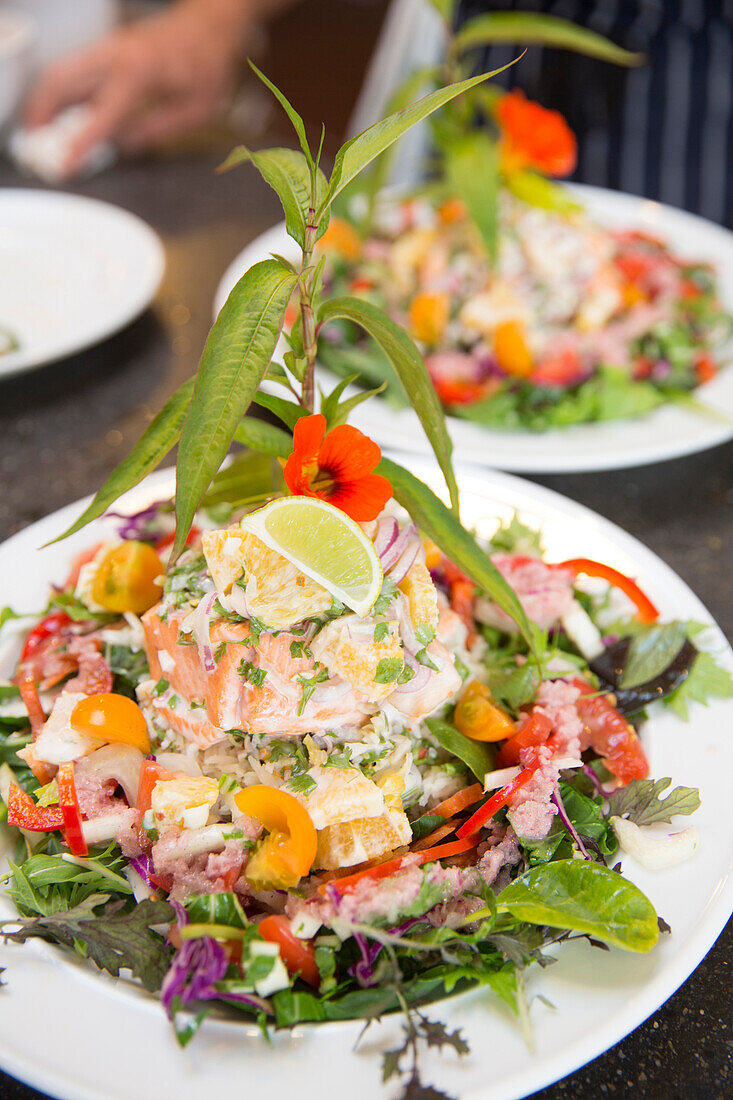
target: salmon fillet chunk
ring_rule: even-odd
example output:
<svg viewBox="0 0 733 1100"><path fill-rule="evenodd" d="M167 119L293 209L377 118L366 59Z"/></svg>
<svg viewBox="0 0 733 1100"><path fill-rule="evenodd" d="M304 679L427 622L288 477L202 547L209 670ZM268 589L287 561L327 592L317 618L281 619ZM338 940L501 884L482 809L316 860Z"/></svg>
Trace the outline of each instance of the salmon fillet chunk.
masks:
<svg viewBox="0 0 733 1100"><path fill-rule="evenodd" d="M213 621L209 632L216 668L208 672L201 648L180 631L188 612L170 609L164 619L159 604L142 617L152 679L158 682L148 701L150 708L168 725L186 739L204 748L224 738L227 730L235 729L256 734L304 735L361 723L376 707L338 676L318 681L314 658L301 655L298 636L285 630L277 634L261 633L255 638L247 622Z"/></svg>

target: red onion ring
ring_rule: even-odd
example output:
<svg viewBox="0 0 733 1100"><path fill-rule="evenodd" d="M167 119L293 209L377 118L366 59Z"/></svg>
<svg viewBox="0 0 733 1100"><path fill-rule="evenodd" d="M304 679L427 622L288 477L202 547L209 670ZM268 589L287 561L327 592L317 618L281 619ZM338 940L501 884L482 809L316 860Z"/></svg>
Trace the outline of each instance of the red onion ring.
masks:
<svg viewBox="0 0 733 1100"><path fill-rule="evenodd" d="M413 655L404 649L404 662L413 672L413 677L407 683L399 685L395 688L393 694L412 694L426 687L430 679L431 670L417 661Z"/></svg>
<svg viewBox="0 0 733 1100"><path fill-rule="evenodd" d="M380 558L392 545L399 533L399 526L398 522L394 517L388 516L384 516L379 519L377 531L374 540L374 547L375 551Z"/></svg>

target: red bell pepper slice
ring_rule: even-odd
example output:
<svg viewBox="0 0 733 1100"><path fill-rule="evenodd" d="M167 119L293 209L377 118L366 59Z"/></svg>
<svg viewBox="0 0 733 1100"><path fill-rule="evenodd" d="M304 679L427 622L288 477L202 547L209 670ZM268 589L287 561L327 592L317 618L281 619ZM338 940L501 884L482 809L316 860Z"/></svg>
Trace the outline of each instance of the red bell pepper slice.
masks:
<svg viewBox="0 0 733 1100"><path fill-rule="evenodd" d="M503 743L496 757L495 763L497 768L502 768L519 764L521 752L526 748L537 747L546 742L552 730L552 722L550 718L535 707L531 713L525 725Z"/></svg>
<svg viewBox="0 0 733 1100"><path fill-rule="evenodd" d="M582 573L605 580L622 591L633 602L637 608L639 620L644 623L654 623L659 617L659 611L634 580L610 566L588 558L576 558L559 563L554 567L573 570L576 574Z"/></svg>
<svg viewBox="0 0 733 1100"><path fill-rule="evenodd" d="M9 787L7 820L9 824L28 831L37 832L43 832L64 828L64 817L60 806L54 806L44 807L38 806L28 794L12 782Z"/></svg>
<svg viewBox="0 0 733 1100"><path fill-rule="evenodd" d="M21 654L20 663L24 663L46 639L57 633L64 627L70 624L71 620L66 613L59 611L50 614L40 621L28 634Z"/></svg>
<svg viewBox="0 0 733 1100"><path fill-rule="evenodd" d="M539 766L538 763L527 767L491 797L458 829L456 835L460 838L464 838L474 834L490 820L499 809L506 805L510 798L530 780Z"/></svg>
<svg viewBox="0 0 733 1100"><path fill-rule="evenodd" d="M71 853L77 856L88 856L88 848L83 833L82 820L77 797L74 778L74 763L63 763L58 767L57 780L59 792L59 804L63 817L66 843Z"/></svg>
<svg viewBox="0 0 733 1100"><path fill-rule="evenodd" d="M38 735L46 721L46 717L41 704L38 689L31 673L27 671L21 671L16 678L16 683L28 715L34 740Z"/></svg>
<svg viewBox="0 0 733 1100"><path fill-rule="evenodd" d="M387 877L411 866L415 866L460 854L475 848L478 842L478 837L472 835L418 852L413 852L375 866L366 868L351 875L333 880L319 887L319 893L327 896L329 888L335 888L339 894L349 893L364 879L377 880Z"/></svg>

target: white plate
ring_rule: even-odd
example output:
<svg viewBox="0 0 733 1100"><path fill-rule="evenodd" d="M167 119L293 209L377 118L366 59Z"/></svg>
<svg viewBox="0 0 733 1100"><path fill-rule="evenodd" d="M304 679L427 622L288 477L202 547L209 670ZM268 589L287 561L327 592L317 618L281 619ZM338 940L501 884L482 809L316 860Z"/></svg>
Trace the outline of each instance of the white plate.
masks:
<svg viewBox="0 0 733 1100"><path fill-rule="evenodd" d="M554 967L529 971L528 994L544 993L556 1008L534 999L530 1009L536 1045L530 1052L515 1021L486 993L469 993L430 1008L428 1012L465 1029L472 1053L461 1061L449 1054L425 1059L426 1080L465 1100L504 1100L524 1096L575 1070L622 1038L667 999L706 954L733 908L733 819L730 814L730 776L733 772L733 700L695 708L687 725L665 710L655 713L644 738L654 776L701 788L702 807L695 818L702 844L692 861L661 873L644 872L625 857L624 868L670 924L673 932L649 955L599 951L582 942L563 946ZM129 986L67 961L54 949L32 940L27 946L0 946L7 985L0 997L0 1063L8 1072L63 1100L201 1100L201 1096L226 1096L239 1081L271 1100L291 1100L294 1094L341 1100L347 1081L349 1100L376 1100L396 1094L380 1086L380 1051L396 1041L400 1022L395 1016L370 1030L357 1053L352 1052L361 1024L337 1023L277 1035L273 1050L260 1040L256 1026L208 1021L185 1052L178 1049L159 1003ZM598 558L636 576L664 615L712 622L709 614L685 584L658 558L629 535L592 512L548 490L503 474L462 470L459 474L465 520L487 535L516 508L525 521L543 529L549 555L557 560L580 554ZM0 547L0 576L7 578L0 600L27 611L41 607L50 582L62 580L73 554L99 537L100 523L60 545L36 550L78 516L83 503L71 505L18 534ZM143 507L171 490L172 476L163 471L126 496L123 511ZM419 459L412 464L415 472L439 486L434 465ZM717 627L715 642L732 668L733 657ZM39 1035L39 1004L43 1018L54 1022ZM10 915L13 909L3 900L0 911Z"/></svg>
<svg viewBox="0 0 733 1100"><path fill-rule="evenodd" d="M161 240L147 224L133 214L107 203L60 192L44 190L4 189L0 191L0 329L10 330L18 341L19 349L0 356L0 379L81 351L122 329L145 309L157 292L166 264Z"/></svg>
<svg viewBox="0 0 733 1100"><path fill-rule="evenodd" d="M715 446L733 437L733 369L726 370L696 391L696 396L722 414L720 420L668 404L643 417L557 429L543 433L524 431L496 431L453 416L446 417L457 460L519 472L553 473L589 471L635 466L675 458ZM680 256L712 262L719 275L722 301L728 310L733 312L733 233L706 220L659 203L596 187L576 186L572 188L595 220L609 226L641 229L666 239ZM363 403L350 415L350 422L388 447L428 453L430 449L415 413L410 409L396 410L382 400ZM244 271L273 252L297 261L298 250L282 223L259 236L238 255L222 277L215 296L215 316ZM327 381L334 377L321 369Z"/></svg>

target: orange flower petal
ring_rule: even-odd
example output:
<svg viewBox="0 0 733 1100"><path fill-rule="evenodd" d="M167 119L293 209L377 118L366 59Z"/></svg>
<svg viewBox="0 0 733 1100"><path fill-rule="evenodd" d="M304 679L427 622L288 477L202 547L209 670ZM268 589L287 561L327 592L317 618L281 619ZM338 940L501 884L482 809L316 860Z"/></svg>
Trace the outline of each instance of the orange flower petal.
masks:
<svg viewBox="0 0 733 1100"><path fill-rule="evenodd" d="M373 473L353 481L340 483L328 499L334 506L339 508L357 522L365 522L373 520L379 515L392 495L392 484L384 477Z"/></svg>
<svg viewBox="0 0 733 1100"><path fill-rule="evenodd" d="M321 447L319 457L319 465L330 472L336 481L349 481L371 473L381 459L381 450L375 442L355 427L345 424L332 429L325 438Z"/></svg>
<svg viewBox="0 0 733 1100"><path fill-rule="evenodd" d="M295 426L293 437L293 449L284 466L284 477L289 490L296 495L307 494L311 476L311 470L318 465L319 450L326 431L326 419L321 413L299 418Z"/></svg>

